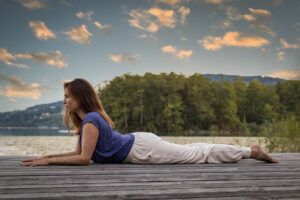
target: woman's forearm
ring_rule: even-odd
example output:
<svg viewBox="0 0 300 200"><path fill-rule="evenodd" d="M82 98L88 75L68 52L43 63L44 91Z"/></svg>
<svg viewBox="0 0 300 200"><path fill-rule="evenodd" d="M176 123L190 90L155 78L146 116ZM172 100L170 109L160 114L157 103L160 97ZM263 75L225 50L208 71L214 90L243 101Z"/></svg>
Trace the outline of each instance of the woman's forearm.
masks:
<svg viewBox="0 0 300 200"><path fill-rule="evenodd" d="M74 151L75 152L70 152L59 154L55 154L47 155L48 158L60 157L64 157L69 156L79 155L79 153L78 153Z"/></svg>
<svg viewBox="0 0 300 200"><path fill-rule="evenodd" d="M89 165L90 161L85 158L84 158L80 155L72 155L74 156L57 157L55 157L49 158L49 164L52 165Z"/></svg>

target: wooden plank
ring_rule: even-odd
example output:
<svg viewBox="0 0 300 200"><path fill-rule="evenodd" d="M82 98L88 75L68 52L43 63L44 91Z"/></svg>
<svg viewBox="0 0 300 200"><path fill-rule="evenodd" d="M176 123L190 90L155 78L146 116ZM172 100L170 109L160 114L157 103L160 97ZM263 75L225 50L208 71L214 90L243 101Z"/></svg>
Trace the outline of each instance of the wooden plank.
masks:
<svg viewBox="0 0 300 200"><path fill-rule="evenodd" d="M36 184L13 186L0 186L0 194L8 194L12 193L17 194L37 192L39 193L44 192L65 192L88 191L124 191L145 189L149 190L158 189L163 190L172 188L173 189L180 189L203 188L225 188L258 187L264 187L268 184L268 187L278 187L278 191L279 190L284 187L299 186L300 179L295 180L273 180L272 182L264 180L258 181L254 180L240 181L226 181L226 185L224 185L224 181L190 181L156 182L150 182L138 183L134 182L124 183L105 183L83 184L54 184L48 184L50 183L42 184Z"/></svg>
<svg viewBox="0 0 300 200"><path fill-rule="evenodd" d="M275 158L281 160L276 165L250 159L244 159L237 163L211 164L175 164L153 165L119 164L99 164L93 163L89 166L49 166L27 167L19 166L20 161L24 157L14 156L0 156L0 199L90 199L92 198L103 199L197 199L201 198L212 199L299 199L300 197L300 153L290 153L286 154L273 154Z"/></svg>
<svg viewBox="0 0 300 200"><path fill-rule="evenodd" d="M43 199L81 199L90 199L94 198L107 199L145 199L158 198L163 199L175 197L177 198L206 197L225 197L240 195L256 197L264 195L265 198L267 195L276 196L281 194L288 195L291 197L299 196L296 192L300 191L300 186L282 187L280 191L278 187L258 187L236 188L195 188L180 190L176 189L154 190L149 190L145 189L143 190L121 191L98 191L94 192L84 191L58 193L54 192L36 193L10 194L1 194L0 199L30 199L34 198Z"/></svg>

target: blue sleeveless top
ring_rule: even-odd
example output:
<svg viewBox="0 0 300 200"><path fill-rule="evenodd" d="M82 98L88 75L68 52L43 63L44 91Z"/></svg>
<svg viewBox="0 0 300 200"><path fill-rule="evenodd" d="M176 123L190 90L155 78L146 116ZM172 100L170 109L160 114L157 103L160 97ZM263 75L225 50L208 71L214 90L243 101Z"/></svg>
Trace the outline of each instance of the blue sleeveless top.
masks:
<svg viewBox="0 0 300 200"><path fill-rule="evenodd" d="M90 122L96 127L97 127L99 131L99 135L97 143L93 154L91 159L97 163L122 163L126 158L135 140L135 136L131 133L123 135L115 131L109 124L102 116L102 115L96 112L87 113L82 122L81 130L79 138L79 144L81 148L82 140L82 133L83 127L86 123Z"/></svg>

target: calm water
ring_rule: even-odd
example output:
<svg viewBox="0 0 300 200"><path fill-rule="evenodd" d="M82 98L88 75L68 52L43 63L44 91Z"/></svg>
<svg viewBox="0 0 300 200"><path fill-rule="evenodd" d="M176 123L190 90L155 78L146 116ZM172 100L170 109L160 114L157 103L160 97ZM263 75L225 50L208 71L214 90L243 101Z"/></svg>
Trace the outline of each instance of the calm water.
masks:
<svg viewBox="0 0 300 200"><path fill-rule="evenodd" d="M72 131L70 135L67 130L54 129L48 128L40 128L42 129L36 128L14 128L0 127L0 136L73 136ZM174 132L173 134L161 133L157 134L160 136L208 136L244 136L246 135L242 133L238 135L231 135L219 133L213 133L206 131L204 132L195 133L190 135L185 135L181 132L176 134Z"/></svg>
<svg viewBox="0 0 300 200"><path fill-rule="evenodd" d="M58 129L47 129L29 128L17 128L19 129L13 128L9 128L11 129L5 128L0 128L0 136L66 136L73 135L72 133L70 134L65 130L62 131Z"/></svg>

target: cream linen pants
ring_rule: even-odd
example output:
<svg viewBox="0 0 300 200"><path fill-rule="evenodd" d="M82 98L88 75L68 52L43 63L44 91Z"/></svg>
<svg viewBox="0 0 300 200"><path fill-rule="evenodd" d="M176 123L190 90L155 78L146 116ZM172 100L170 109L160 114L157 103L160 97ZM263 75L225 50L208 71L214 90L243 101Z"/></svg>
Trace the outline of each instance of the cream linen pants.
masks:
<svg viewBox="0 0 300 200"><path fill-rule="evenodd" d="M221 144L199 143L194 143L183 145L176 144L172 143L166 141L154 134L150 132L134 132L135 140L133 145L128 155L122 163L147 164L161 164L184 163L216 163L233 162L237 162L242 159L250 158L251 150L249 147L242 147L238 146Z"/></svg>

